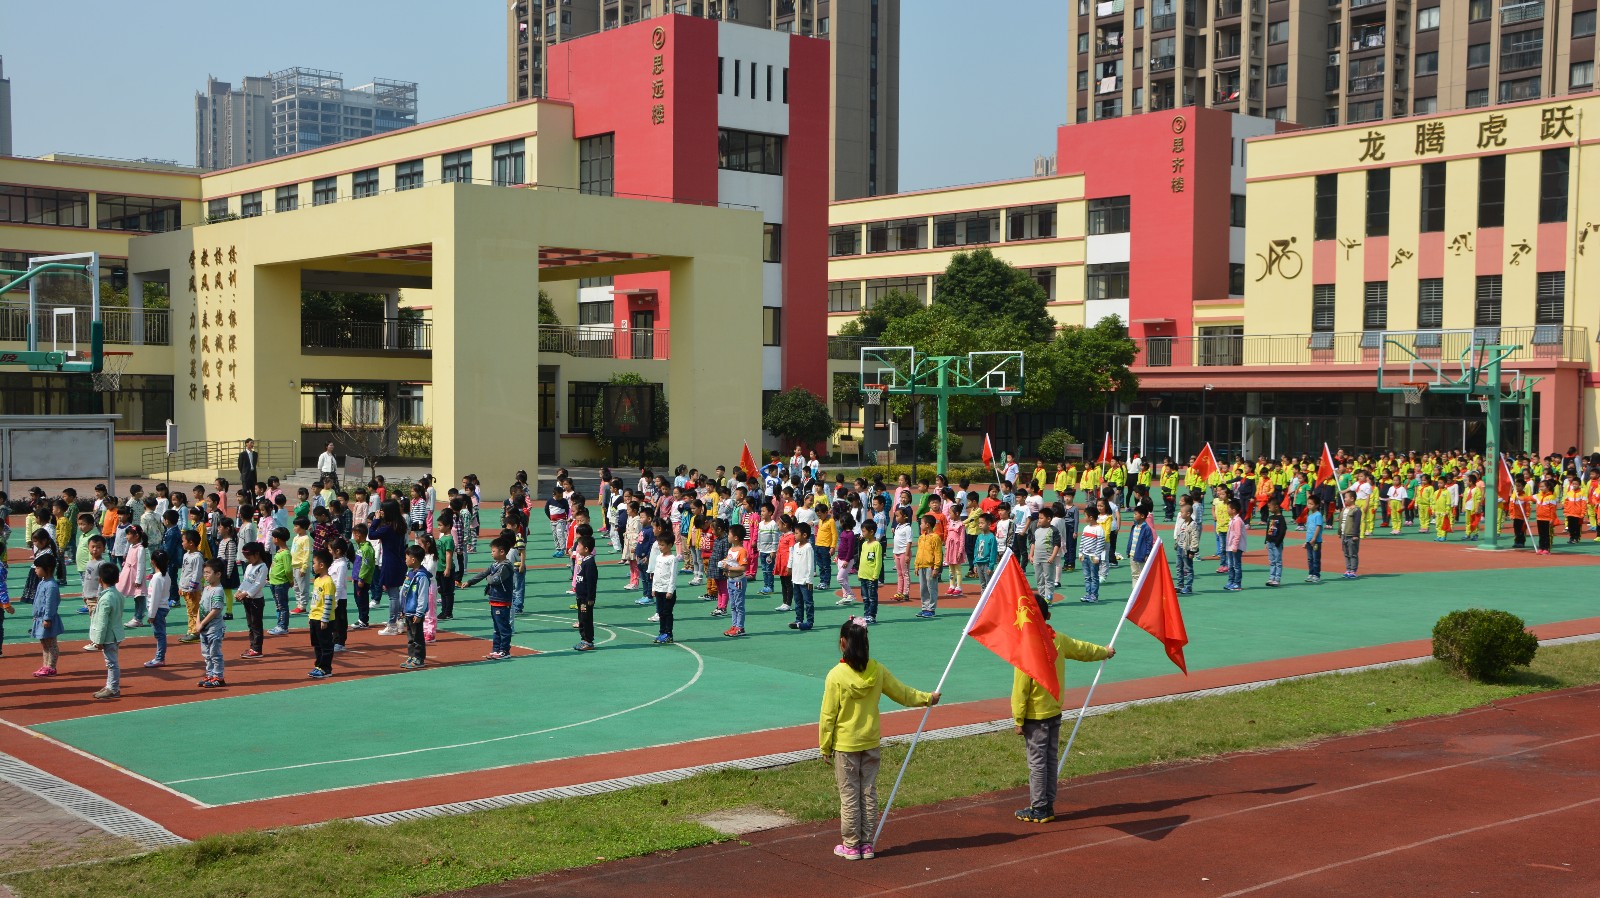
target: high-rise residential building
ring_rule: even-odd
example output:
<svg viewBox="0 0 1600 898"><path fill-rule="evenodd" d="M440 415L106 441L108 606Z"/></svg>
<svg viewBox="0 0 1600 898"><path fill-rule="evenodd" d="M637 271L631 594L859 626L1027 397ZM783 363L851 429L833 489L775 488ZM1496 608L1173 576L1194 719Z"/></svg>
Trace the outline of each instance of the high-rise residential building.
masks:
<svg viewBox="0 0 1600 898"><path fill-rule="evenodd" d="M833 143L829 184L834 200L894 193L898 191L900 0L516 0L508 5L507 97L513 101L547 95L552 76L546 69L549 49L555 44L656 16L685 14L830 41L831 87L830 124Z"/></svg>
<svg viewBox="0 0 1600 898"><path fill-rule="evenodd" d="M1310 125L1336 125L1463 109L1594 89L1595 4L1575 0L1077 0L1067 28L1075 59L1068 85L1069 121L1080 122L1191 105L1207 106Z"/></svg>
<svg viewBox="0 0 1600 898"><path fill-rule="evenodd" d="M3 66L3 59L0 59L0 156L13 155L10 81L4 77Z"/></svg>
<svg viewBox="0 0 1600 898"><path fill-rule="evenodd" d="M381 79L347 90L339 72L293 67L263 76L246 77L238 91L229 83L208 78L207 92L196 95L196 165L212 170L247 164L409 126L416 123L417 83Z"/></svg>

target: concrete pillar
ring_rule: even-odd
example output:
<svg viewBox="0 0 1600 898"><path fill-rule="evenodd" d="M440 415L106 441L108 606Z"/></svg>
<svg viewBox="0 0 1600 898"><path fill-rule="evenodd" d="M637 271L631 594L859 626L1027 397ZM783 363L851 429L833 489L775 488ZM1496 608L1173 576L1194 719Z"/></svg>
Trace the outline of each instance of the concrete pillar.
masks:
<svg viewBox="0 0 1600 898"><path fill-rule="evenodd" d="M727 315L762 292L762 268L756 251L746 256L733 252L675 261L670 268L670 294L672 298L671 347L666 390L670 409L668 455L675 463L681 460L706 470L722 463L730 468L737 464L743 441L758 447L761 436L761 392L756 388L729 389L728 372L760 372L762 363L761 315ZM703 426L706 421L717 422L714 427Z"/></svg>
<svg viewBox="0 0 1600 898"><path fill-rule="evenodd" d="M130 272L128 276L128 306L130 337L130 343L134 345L141 345L145 343L144 320L144 289L145 279L143 275L135 274Z"/></svg>
<svg viewBox="0 0 1600 898"><path fill-rule="evenodd" d="M400 345L399 322L399 289L391 289L385 292L384 319L385 317L384 330L385 348L392 349L398 349Z"/></svg>

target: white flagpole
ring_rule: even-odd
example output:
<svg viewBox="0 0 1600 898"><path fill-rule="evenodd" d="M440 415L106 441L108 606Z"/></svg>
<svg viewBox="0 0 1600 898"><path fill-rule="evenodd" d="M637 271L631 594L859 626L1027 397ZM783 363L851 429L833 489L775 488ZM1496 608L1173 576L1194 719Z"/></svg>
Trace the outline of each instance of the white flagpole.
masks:
<svg viewBox="0 0 1600 898"><path fill-rule="evenodd" d="M1109 658L1100 662L1076 719L1066 744L1060 753L1056 776L1059 781L1072 746ZM1110 640L1107 644L1107 648L1113 648L1134 603L1151 568L1151 564L1147 562L1141 570L1139 578L1135 582L1126 605ZM1151 559L1162 544L1158 535L1151 549Z"/></svg>
<svg viewBox="0 0 1600 898"><path fill-rule="evenodd" d="M1012 551L1008 548L1003 551L993 572L959 637L957 645L933 692L943 692L942 688L977 617L986 604L1000 574L1012 557ZM879 816L879 820L872 840L874 844L878 841L914 751L931 713L931 704L926 709L909 745L908 750L887 800Z"/></svg>

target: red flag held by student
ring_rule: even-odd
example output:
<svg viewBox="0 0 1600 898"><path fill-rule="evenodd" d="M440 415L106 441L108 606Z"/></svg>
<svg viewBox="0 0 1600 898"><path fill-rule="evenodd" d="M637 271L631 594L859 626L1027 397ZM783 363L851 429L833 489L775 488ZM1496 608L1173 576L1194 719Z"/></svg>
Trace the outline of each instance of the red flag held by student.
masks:
<svg viewBox="0 0 1600 898"><path fill-rule="evenodd" d="M1107 432L1103 445L1102 451L1097 461L1100 464L1110 464L1114 459L1112 448L1112 440L1111 435Z"/></svg>
<svg viewBox="0 0 1600 898"><path fill-rule="evenodd" d="M1220 470L1208 441L1192 465L1198 478L1203 483L1213 474Z"/></svg>
<svg viewBox="0 0 1600 898"><path fill-rule="evenodd" d="M1176 590L1171 575L1163 543L1158 538L1136 584L1130 601L1127 619L1162 642L1169 657L1186 675L1187 671L1183 648L1188 641Z"/></svg>
<svg viewBox="0 0 1600 898"><path fill-rule="evenodd" d="M986 586L968 629L968 635L1035 680L1059 701L1061 690L1056 664L1057 652L1052 631L1040 613L1035 595L1014 555L1007 553L1005 561Z"/></svg>
<svg viewBox="0 0 1600 898"><path fill-rule="evenodd" d="M1496 493L1498 499L1505 501L1512 495L1515 489L1514 481L1511 475L1503 454L1499 455L1500 464L1497 479Z"/></svg>
<svg viewBox="0 0 1600 898"><path fill-rule="evenodd" d="M1326 442L1318 468L1318 481L1315 485L1320 486L1336 476L1336 470L1331 453Z"/></svg>
<svg viewBox="0 0 1600 898"><path fill-rule="evenodd" d="M986 466L993 467L994 456L989 436L986 432L982 450L981 459Z"/></svg>
<svg viewBox="0 0 1600 898"><path fill-rule="evenodd" d="M739 463L740 468L744 471L747 476L755 476L758 470L757 466L746 441L743 445Z"/></svg>

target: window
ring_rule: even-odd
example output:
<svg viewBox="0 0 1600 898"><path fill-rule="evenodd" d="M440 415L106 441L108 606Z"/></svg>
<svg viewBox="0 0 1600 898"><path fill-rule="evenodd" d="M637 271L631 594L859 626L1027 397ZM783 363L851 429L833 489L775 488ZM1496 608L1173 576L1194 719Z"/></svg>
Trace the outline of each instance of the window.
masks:
<svg viewBox="0 0 1600 898"><path fill-rule="evenodd" d="M1541 223L1565 222L1567 218L1568 190L1569 148L1562 147L1543 150L1541 154L1540 169L1539 218Z"/></svg>
<svg viewBox="0 0 1600 898"><path fill-rule="evenodd" d="M1230 227L1237 228L1242 228L1246 226L1246 195L1232 194L1230 198Z"/></svg>
<svg viewBox="0 0 1600 898"><path fill-rule="evenodd" d="M775 223L767 223L764 225L763 244L764 253L763 261L771 263L778 263L782 261L782 225Z"/></svg>
<svg viewBox="0 0 1600 898"><path fill-rule="evenodd" d="M1047 302L1053 302L1056 298L1056 270L1051 268L1026 269L1026 273L1030 275L1043 291Z"/></svg>
<svg viewBox="0 0 1600 898"><path fill-rule="evenodd" d="M522 184L525 180L524 141L518 140L493 144L491 155L493 183L497 186L506 186Z"/></svg>
<svg viewBox="0 0 1600 898"><path fill-rule="evenodd" d="M871 279L867 281L863 307L869 310L875 307L880 300L892 292L902 293L913 297L920 303L927 304L927 278L920 276Z"/></svg>
<svg viewBox="0 0 1600 898"><path fill-rule="evenodd" d="M1469 45L1468 50L1467 64L1468 68L1475 68L1489 66L1491 57L1491 45L1487 43Z"/></svg>
<svg viewBox="0 0 1600 898"><path fill-rule="evenodd" d="M1267 34L1269 44L1275 44L1287 42L1289 38L1289 21L1276 21L1268 24Z"/></svg>
<svg viewBox="0 0 1600 898"><path fill-rule="evenodd" d="M1229 263L1229 296L1244 296L1246 268L1243 263Z"/></svg>
<svg viewBox="0 0 1600 898"><path fill-rule="evenodd" d="M614 196L614 133L608 133L580 139L579 178L580 193L607 196Z"/></svg>
<svg viewBox="0 0 1600 898"><path fill-rule="evenodd" d="M1276 121L1287 121L1287 109L1284 105L1283 106L1269 107L1266 111L1266 118Z"/></svg>
<svg viewBox="0 0 1600 898"><path fill-rule="evenodd" d="M318 206L337 202L337 178L329 177L313 181L313 205Z"/></svg>
<svg viewBox="0 0 1600 898"><path fill-rule="evenodd" d="M1569 84L1572 89L1588 89L1593 87L1593 75L1594 63L1590 61L1572 63L1570 67Z"/></svg>
<svg viewBox="0 0 1600 898"><path fill-rule="evenodd" d="M89 379L80 376L56 374L35 374L25 372L0 374L0 410L11 415L118 414L122 416L114 425L116 435L163 433L165 421L173 416L174 378L169 375L149 375L123 374L119 392L103 394L93 391Z"/></svg>
<svg viewBox="0 0 1600 898"><path fill-rule="evenodd" d="M719 134L719 169L774 175L783 175L784 140L782 136L727 129L720 129Z"/></svg>
<svg viewBox="0 0 1600 898"><path fill-rule="evenodd" d="M1537 277L1536 310L1535 324L1545 326L1564 324L1565 271L1540 272Z"/></svg>
<svg viewBox="0 0 1600 898"><path fill-rule="evenodd" d="M1117 299L1128 298L1130 293L1129 284L1129 267L1127 262L1114 263L1092 264L1087 266L1086 284L1087 290L1086 298L1090 300Z"/></svg>
<svg viewBox="0 0 1600 898"><path fill-rule="evenodd" d="M456 152L444 154L442 158L442 179L443 183L462 182L472 182L472 153L470 149Z"/></svg>
<svg viewBox="0 0 1600 898"><path fill-rule="evenodd" d="M1504 221L1506 156L1483 156L1479 160L1479 184L1478 227L1503 227Z"/></svg>
<svg viewBox="0 0 1600 898"><path fill-rule="evenodd" d="M1131 232L1131 199L1128 195L1096 199L1091 199L1088 203L1088 235L1100 235L1126 233Z"/></svg>
<svg viewBox="0 0 1600 898"><path fill-rule="evenodd" d="M615 322L614 313L614 300L602 301L579 301L578 306L579 318L578 325L613 327Z"/></svg>
<svg viewBox="0 0 1600 898"><path fill-rule="evenodd" d="M1000 240L1000 210L993 209L936 216L934 222L935 246L942 247L961 245L972 245L992 243Z"/></svg>
<svg viewBox="0 0 1600 898"><path fill-rule="evenodd" d="M377 195L379 191L379 169L369 169L355 172L353 176L353 198L363 198Z"/></svg>
<svg viewBox="0 0 1600 898"><path fill-rule="evenodd" d="M88 193L11 185L0 185L0 222L88 228Z"/></svg>
<svg viewBox="0 0 1600 898"><path fill-rule="evenodd" d="M1575 12L1572 19L1571 36L1575 38L1593 36L1596 32L1596 10L1590 10L1581 12Z"/></svg>
<svg viewBox="0 0 1600 898"><path fill-rule="evenodd" d="M1543 29L1534 29L1501 34L1500 62L1503 71L1538 67L1542 59L1543 37Z"/></svg>
<svg viewBox="0 0 1600 898"><path fill-rule="evenodd" d="M1426 97L1417 97L1414 101L1414 114L1432 114L1437 112L1438 109L1437 96L1428 96Z"/></svg>
<svg viewBox="0 0 1600 898"><path fill-rule="evenodd" d="M1315 333L1332 333L1335 328L1335 286L1331 284L1322 284L1313 286L1311 330Z"/></svg>
<svg viewBox="0 0 1600 898"><path fill-rule="evenodd" d="M1416 30L1420 32L1434 30L1439 27L1440 15L1440 8L1436 6L1418 10Z"/></svg>
<svg viewBox="0 0 1600 898"><path fill-rule="evenodd" d="M1088 88L1088 73L1084 70L1079 70L1077 74L1077 90L1082 91L1086 91Z"/></svg>
<svg viewBox="0 0 1600 898"><path fill-rule="evenodd" d="M1078 38L1078 46L1077 51L1080 56L1089 53L1089 40L1087 34L1080 34Z"/></svg>
<svg viewBox="0 0 1600 898"><path fill-rule="evenodd" d="M1417 328L1422 329L1442 329L1443 319L1444 291L1442 278L1420 279L1418 286L1418 299Z"/></svg>
<svg viewBox="0 0 1600 898"><path fill-rule="evenodd" d="M1336 238L1338 195L1337 197L1338 178L1336 174L1317 175L1315 181L1314 216L1314 240L1331 240Z"/></svg>
<svg viewBox="0 0 1600 898"><path fill-rule="evenodd" d="M1501 323L1502 279L1500 275L1479 275L1476 280L1475 307L1475 325L1479 327L1499 327Z"/></svg>
<svg viewBox="0 0 1600 898"><path fill-rule="evenodd" d="M423 168L424 164L422 160L414 160L397 164L395 168L395 191L401 191L413 189L423 186Z"/></svg>
<svg viewBox="0 0 1600 898"><path fill-rule="evenodd" d="M1366 235L1370 237L1379 236L1387 236L1389 228L1390 190L1390 169L1371 169L1366 172Z"/></svg>
<svg viewBox="0 0 1600 898"><path fill-rule="evenodd" d="M1288 67L1287 63L1280 63L1267 66L1267 87L1277 86L1286 85L1288 80Z"/></svg>
<svg viewBox="0 0 1600 898"><path fill-rule="evenodd" d="M742 79L742 67L741 60L734 60L732 68L734 76L733 87L733 95L737 97L741 95Z"/></svg>
<svg viewBox="0 0 1600 898"><path fill-rule="evenodd" d="M262 212L262 193L258 192L248 193L241 196L241 217L245 218L261 216Z"/></svg>
<svg viewBox="0 0 1600 898"><path fill-rule="evenodd" d="M593 432L594 416L600 401L600 395L605 383L596 382L571 381L569 385L569 406L567 418L568 433L579 434L589 434Z"/></svg>
<svg viewBox="0 0 1600 898"><path fill-rule="evenodd" d="M1363 307L1363 329L1367 331L1381 331L1387 329L1387 281L1370 281L1365 284Z"/></svg>
<svg viewBox="0 0 1600 898"><path fill-rule="evenodd" d="M1437 74L1438 66L1438 51L1433 51L1416 53L1415 60L1415 75L1419 77Z"/></svg>
<svg viewBox="0 0 1600 898"><path fill-rule="evenodd" d="M829 227L830 256L848 256L861 254L861 235L862 227L858 224Z"/></svg>
<svg viewBox="0 0 1600 898"><path fill-rule="evenodd" d="M1468 7L1469 11L1468 14L1469 22L1477 22L1486 20L1490 17L1494 4L1493 0L1469 0Z"/></svg>
<svg viewBox="0 0 1600 898"><path fill-rule="evenodd" d="M927 248L927 218L909 218L904 219L874 222L867 224L868 253L894 252Z"/></svg>
<svg viewBox="0 0 1600 898"><path fill-rule="evenodd" d="M228 198L221 198L208 201L207 208L207 221L219 221L227 219L230 213Z"/></svg>
<svg viewBox="0 0 1600 898"><path fill-rule="evenodd" d="M1541 96L1541 78L1537 76L1513 80L1501 80L1499 87L1499 102L1512 102L1529 99L1534 99Z"/></svg>
<svg viewBox="0 0 1600 898"><path fill-rule="evenodd" d="M1422 166L1420 200L1421 211L1420 220L1420 231L1424 233L1444 231L1446 192L1446 164L1442 162L1426 163Z"/></svg>
<svg viewBox="0 0 1600 898"><path fill-rule="evenodd" d="M1055 236L1056 208L1054 203L1009 209L1007 213L1008 219L1007 240L1023 240L1049 238Z"/></svg>
<svg viewBox="0 0 1600 898"><path fill-rule="evenodd" d="M861 307L861 288L859 282L833 282L829 284L829 312L858 312Z"/></svg>
<svg viewBox="0 0 1600 898"><path fill-rule="evenodd" d="M299 184L275 188L275 212L281 212L295 211L298 207L299 198Z"/></svg>
<svg viewBox="0 0 1600 898"><path fill-rule="evenodd" d="M176 230L180 225L180 204L176 200L110 195L102 193L96 197L97 227L103 230L119 230L155 233Z"/></svg>
<svg viewBox="0 0 1600 898"><path fill-rule="evenodd" d="M1480 108L1488 105L1489 99L1488 88L1468 89L1466 96L1466 108Z"/></svg>
<svg viewBox="0 0 1600 898"><path fill-rule="evenodd" d="M772 347L781 346L782 308L763 307L763 345Z"/></svg>

